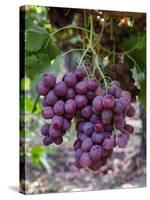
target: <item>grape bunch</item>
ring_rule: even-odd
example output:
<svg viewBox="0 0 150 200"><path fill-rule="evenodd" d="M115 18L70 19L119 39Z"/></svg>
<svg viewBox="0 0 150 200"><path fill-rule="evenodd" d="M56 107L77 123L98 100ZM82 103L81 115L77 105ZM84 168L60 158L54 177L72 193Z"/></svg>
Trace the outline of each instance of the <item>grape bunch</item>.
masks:
<svg viewBox="0 0 150 200"><path fill-rule="evenodd" d="M125 117L133 117L135 113L135 109L131 104L131 94L127 91L123 91L120 87L120 83L117 81L112 81L110 87L106 90L102 83L98 81L94 78L88 79L86 74L91 72L90 67L80 67L71 72L65 74L61 81L56 82L56 77L51 74L44 74L41 82L39 82L36 89L38 94L43 97L42 102L43 108L42 115L44 119L48 120L48 123L44 124L41 129L41 134L44 136L42 144L47 145L54 143L58 145L63 142L63 137L71 125L73 118L76 125L76 140L74 144L75 156L75 164L77 168L88 168L95 171L107 163L107 159L111 157L114 147L119 146L117 147L123 148L127 145L130 134L134 133L134 128L130 125L126 123Z"/></svg>
<svg viewBox="0 0 150 200"><path fill-rule="evenodd" d="M136 101L136 97L139 93L139 89L138 88L135 84L135 82L133 78L132 77L132 73L129 68L128 64L124 63L119 63L121 64L114 64L110 65L107 67L108 75L113 80L118 80L121 84L122 88L128 91L131 95L131 101L134 102Z"/></svg>

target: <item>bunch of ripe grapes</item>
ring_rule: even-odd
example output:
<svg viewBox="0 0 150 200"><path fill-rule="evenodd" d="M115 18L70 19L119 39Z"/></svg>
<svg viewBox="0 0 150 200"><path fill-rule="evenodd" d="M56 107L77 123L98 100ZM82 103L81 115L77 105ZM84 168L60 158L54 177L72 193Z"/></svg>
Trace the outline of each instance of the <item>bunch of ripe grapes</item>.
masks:
<svg viewBox="0 0 150 200"><path fill-rule="evenodd" d="M120 87L120 83L117 81L112 81L107 88L100 82L94 78L88 79L86 75L90 73L90 68L81 66L73 71L65 74L61 81L56 82L56 77L51 74L44 74L41 81L38 84L36 89L38 94L43 97L42 102L43 108L42 115L44 119L49 121L41 127L41 133L43 136L43 145L49 145L53 143L60 145L63 141L63 137L70 127L73 119L76 124L76 140L74 144L75 156L75 165L79 168L88 168L94 171L99 169L107 163L107 159L111 157L113 150L116 146L123 148L127 145L130 135L134 132L134 128L130 125L126 123L126 117L133 117L135 113L135 109L131 104L131 94L127 91L123 91Z"/></svg>
<svg viewBox="0 0 150 200"><path fill-rule="evenodd" d="M131 95L131 101L134 102L136 101L136 98L139 93L139 90L135 83L135 82L132 76L133 76L131 70L129 68L128 64L124 63L121 63L117 64L113 64L108 66L107 68L108 72L108 76L111 77L112 80L116 80L117 79L121 84L122 88L128 91Z"/></svg>

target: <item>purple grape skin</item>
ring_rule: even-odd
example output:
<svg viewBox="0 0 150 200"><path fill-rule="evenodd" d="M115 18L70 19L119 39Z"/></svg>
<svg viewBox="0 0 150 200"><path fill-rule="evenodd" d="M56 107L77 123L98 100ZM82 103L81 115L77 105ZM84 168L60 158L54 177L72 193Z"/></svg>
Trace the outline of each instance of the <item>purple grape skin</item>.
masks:
<svg viewBox="0 0 150 200"><path fill-rule="evenodd" d="M72 120L73 116L74 118L74 113L65 113L64 115L64 119L65 118L69 120Z"/></svg>
<svg viewBox="0 0 150 200"><path fill-rule="evenodd" d="M103 97L101 96L97 96L93 99L92 104L93 106L96 111L101 111L103 108Z"/></svg>
<svg viewBox="0 0 150 200"><path fill-rule="evenodd" d="M50 124L47 123L45 124L41 127L41 134L44 136L48 136L49 134L49 130Z"/></svg>
<svg viewBox="0 0 150 200"><path fill-rule="evenodd" d="M115 88L113 87L108 88L108 92L107 90L108 94L109 94L113 96L114 98L115 96Z"/></svg>
<svg viewBox="0 0 150 200"><path fill-rule="evenodd" d="M43 82L45 86L46 87L50 89L54 87L56 83L56 77L54 75L50 74L44 74L43 77Z"/></svg>
<svg viewBox="0 0 150 200"><path fill-rule="evenodd" d="M115 121L123 119L123 114L121 113L117 114L116 112L113 116L113 118Z"/></svg>
<svg viewBox="0 0 150 200"><path fill-rule="evenodd" d="M75 166L79 169L83 168L81 165L79 160L77 159L76 158L74 165L75 163Z"/></svg>
<svg viewBox="0 0 150 200"><path fill-rule="evenodd" d="M68 130L71 126L71 122L68 120L64 118L63 123L62 131L63 130L64 131Z"/></svg>
<svg viewBox="0 0 150 200"><path fill-rule="evenodd" d="M60 130L58 130L52 127L50 127L49 130L49 136L52 138L56 138L61 136L62 135Z"/></svg>
<svg viewBox="0 0 150 200"><path fill-rule="evenodd" d="M42 115L44 119L50 119L54 116L54 112L52 107L48 106L44 107L43 106Z"/></svg>
<svg viewBox="0 0 150 200"><path fill-rule="evenodd" d="M87 138L89 137L87 135L83 133L79 133L78 136L78 137L82 142Z"/></svg>
<svg viewBox="0 0 150 200"><path fill-rule="evenodd" d="M89 90L86 94L88 99L91 100L93 100L95 98L96 94L94 92L90 91Z"/></svg>
<svg viewBox="0 0 150 200"><path fill-rule="evenodd" d="M120 82L115 80L114 79L111 83L112 86L115 86L120 87Z"/></svg>
<svg viewBox="0 0 150 200"><path fill-rule="evenodd" d="M101 160L97 160L99 161L91 162L93 163L89 166L89 170L90 169L94 171L98 171L102 165Z"/></svg>
<svg viewBox="0 0 150 200"><path fill-rule="evenodd" d="M113 86L114 88L114 97L116 98L120 98L121 96L121 89L119 87L115 86Z"/></svg>
<svg viewBox="0 0 150 200"><path fill-rule="evenodd" d="M78 81L81 81L85 76L86 75L84 70L81 66L80 68L76 69L74 72Z"/></svg>
<svg viewBox="0 0 150 200"><path fill-rule="evenodd" d="M125 124L126 124L124 119L123 118L119 120L116 120L115 123L115 127L120 130L122 130L124 128Z"/></svg>
<svg viewBox="0 0 150 200"><path fill-rule="evenodd" d="M80 148L79 148L75 151L75 155L76 159L80 159L81 155L82 157L83 150Z"/></svg>
<svg viewBox="0 0 150 200"><path fill-rule="evenodd" d="M84 123L83 120L81 123L80 121L77 125L77 130L81 132L83 131L83 127Z"/></svg>
<svg viewBox="0 0 150 200"><path fill-rule="evenodd" d="M86 152L90 151L91 147L92 147L93 143L91 138L86 138L82 143L81 147L84 152Z"/></svg>
<svg viewBox="0 0 150 200"><path fill-rule="evenodd" d="M54 105L53 110L54 108L54 113L57 115L63 115L65 111L65 105L64 101L60 100L58 100Z"/></svg>
<svg viewBox="0 0 150 200"><path fill-rule="evenodd" d="M98 115L94 114L93 114L90 119L90 120L92 123L96 123L100 118Z"/></svg>
<svg viewBox="0 0 150 200"><path fill-rule="evenodd" d="M51 137L47 136L45 137L44 137L42 141L45 146L47 146L53 143L53 139L52 141Z"/></svg>
<svg viewBox="0 0 150 200"><path fill-rule="evenodd" d="M63 137L59 136L61 137L58 137L54 139L54 143L57 145L59 145L63 143Z"/></svg>
<svg viewBox="0 0 150 200"><path fill-rule="evenodd" d="M64 78L64 81L68 87L71 87L75 85L77 81L76 77L74 73L70 72L71 73L66 74Z"/></svg>
<svg viewBox="0 0 150 200"><path fill-rule="evenodd" d="M58 82L57 82L54 88L54 91L56 95L61 97L65 95L67 91L67 85L62 81Z"/></svg>
<svg viewBox="0 0 150 200"><path fill-rule="evenodd" d="M89 153L85 152L81 155L80 162L81 166L83 167L87 167L91 165L92 163L92 161L90 157Z"/></svg>
<svg viewBox="0 0 150 200"><path fill-rule="evenodd" d="M97 132L102 132L104 130L105 126L103 122L101 121L97 121L94 126L94 130Z"/></svg>
<svg viewBox="0 0 150 200"><path fill-rule="evenodd" d="M63 127L63 117L61 116L54 115L52 119L52 122L51 123L54 128L58 130L61 129L62 125Z"/></svg>
<svg viewBox="0 0 150 200"><path fill-rule="evenodd" d="M44 81L40 81L37 85L36 88L36 92L37 90L38 95L44 96L48 94L47 93L49 92L49 89L45 87L44 83L42 82Z"/></svg>
<svg viewBox="0 0 150 200"><path fill-rule="evenodd" d="M125 110L128 110L130 108L130 104L129 100L125 97L122 97L118 100L121 100L119 101L123 103L121 104L124 104Z"/></svg>
<svg viewBox="0 0 150 200"><path fill-rule="evenodd" d="M128 134L122 133L121 134L116 136L115 141L116 145L121 148L125 148L128 142L129 137L126 135Z"/></svg>
<svg viewBox="0 0 150 200"><path fill-rule="evenodd" d="M86 96L84 95L77 95L75 98L76 105L80 108L82 108L86 106L88 102L88 100Z"/></svg>
<svg viewBox="0 0 150 200"><path fill-rule="evenodd" d="M58 98L55 94L53 90L49 92L46 96L46 101L48 104L48 105L52 106L57 102Z"/></svg>
<svg viewBox="0 0 150 200"><path fill-rule="evenodd" d="M75 89L76 93L80 94L81 95L88 93L87 92L87 85L86 81L82 81L80 82L79 82L75 85Z"/></svg>
<svg viewBox="0 0 150 200"><path fill-rule="evenodd" d="M87 135L91 135L92 131L93 133L93 128L94 128L92 123L90 122L86 122L83 126L83 132Z"/></svg>
<svg viewBox="0 0 150 200"><path fill-rule="evenodd" d="M114 138L110 137L106 137L103 142L103 148L107 150L109 150L113 149L114 145Z"/></svg>
<svg viewBox="0 0 150 200"><path fill-rule="evenodd" d="M113 114L111 110L103 110L102 113L102 122L105 124L109 124L112 120Z"/></svg>
<svg viewBox="0 0 150 200"><path fill-rule="evenodd" d="M90 91L95 91L98 86L98 84L96 80L94 79L92 79L88 81L87 84L87 89Z"/></svg>
<svg viewBox="0 0 150 200"><path fill-rule="evenodd" d="M119 114L123 112L124 108L124 104L118 99L117 100L116 98L115 103L113 107L113 110L114 112Z"/></svg>
<svg viewBox="0 0 150 200"><path fill-rule="evenodd" d="M133 117L135 114L135 108L131 105L129 109L128 109L126 113L128 117Z"/></svg>
<svg viewBox="0 0 150 200"><path fill-rule="evenodd" d="M97 144L101 144L104 138L104 135L96 132L93 132L92 135L92 141Z"/></svg>
<svg viewBox="0 0 150 200"><path fill-rule="evenodd" d="M74 113L76 110L76 106L77 108L75 100L71 99L70 99L66 101L65 106L65 111L68 113Z"/></svg>
<svg viewBox="0 0 150 200"><path fill-rule="evenodd" d="M114 129L112 124L109 124L105 126L105 131L108 132L112 132Z"/></svg>
<svg viewBox="0 0 150 200"><path fill-rule="evenodd" d="M93 145L90 151L90 156L93 161L96 161L100 159L102 155L102 147L98 145Z"/></svg>
<svg viewBox="0 0 150 200"><path fill-rule="evenodd" d="M103 107L107 109L111 109L113 106L115 102L114 101L114 97L111 95L107 95L103 97Z"/></svg>
<svg viewBox="0 0 150 200"><path fill-rule="evenodd" d="M74 144L74 149L76 150L80 148L81 148L82 142L81 140L77 139Z"/></svg>
<svg viewBox="0 0 150 200"><path fill-rule="evenodd" d="M131 99L131 96L129 92L127 91L122 91L121 93L121 97L124 97L128 99L130 103Z"/></svg>
<svg viewBox="0 0 150 200"><path fill-rule="evenodd" d="M134 131L134 127L128 124L127 123L124 127L125 131L126 129L128 133L132 134Z"/></svg>
<svg viewBox="0 0 150 200"><path fill-rule="evenodd" d="M72 88L68 88L67 92L65 96L66 99L74 99L76 95L76 93L74 89Z"/></svg>
<svg viewBox="0 0 150 200"><path fill-rule="evenodd" d="M81 115L85 118L87 119L90 118L93 112L92 111L92 107L89 105L85 106L81 111Z"/></svg>

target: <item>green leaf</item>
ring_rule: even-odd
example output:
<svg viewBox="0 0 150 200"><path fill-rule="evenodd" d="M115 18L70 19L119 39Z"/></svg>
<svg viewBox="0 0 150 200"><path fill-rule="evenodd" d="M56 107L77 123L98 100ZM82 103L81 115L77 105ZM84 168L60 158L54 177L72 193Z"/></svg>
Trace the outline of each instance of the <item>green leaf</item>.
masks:
<svg viewBox="0 0 150 200"><path fill-rule="evenodd" d="M26 46L25 46L27 51L36 52L40 50L48 39L49 38L49 34L45 29L38 26L36 27L35 27L31 29L27 29L26 34Z"/></svg>

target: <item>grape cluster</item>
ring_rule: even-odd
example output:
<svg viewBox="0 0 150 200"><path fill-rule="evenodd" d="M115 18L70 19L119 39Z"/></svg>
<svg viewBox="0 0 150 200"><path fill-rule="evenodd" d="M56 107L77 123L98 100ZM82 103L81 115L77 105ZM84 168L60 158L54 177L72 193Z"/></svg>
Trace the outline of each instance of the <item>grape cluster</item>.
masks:
<svg viewBox="0 0 150 200"><path fill-rule="evenodd" d="M118 80L121 84L122 88L128 91L131 95L131 101L134 102L136 101L136 97L139 93L139 89L138 88L135 84L135 82L133 78L132 77L132 73L129 68L128 64L124 63L119 63L121 64L114 64L110 65L107 67L108 75L113 80Z"/></svg>
<svg viewBox="0 0 150 200"><path fill-rule="evenodd" d="M63 137L70 126L73 118L76 124L77 137L74 144L75 156L75 163L78 168L83 168L87 167L94 171L98 170L102 166L106 164L108 158L110 158L113 152L113 148L116 146L123 148L128 144L129 136L135 130L131 125L127 124L125 120L126 116L133 117L135 113L134 107L131 104L131 96L129 92L121 90L119 81L112 81L111 85L106 92L106 91L102 84L95 79L87 79L86 73L90 73L90 68L86 67L86 71L83 67L79 67L72 72L67 73L62 79L61 81L56 82L56 78L51 74L44 74L41 82L37 86L37 93L42 96L44 96L42 100L43 109L42 114L43 118L50 120L50 121L41 127L41 134L44 136L43 141L44 146L54 143L58 145L63 142Z"/></svg>

